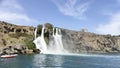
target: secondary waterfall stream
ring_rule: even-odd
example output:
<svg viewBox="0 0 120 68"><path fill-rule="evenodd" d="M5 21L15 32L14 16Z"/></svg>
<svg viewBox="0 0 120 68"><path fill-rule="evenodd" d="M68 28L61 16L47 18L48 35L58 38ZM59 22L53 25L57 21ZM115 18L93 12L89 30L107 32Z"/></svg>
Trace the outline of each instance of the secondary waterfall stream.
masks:
<svg viewBox="0 0 120 68"><path fill-rule="evenodd" d="M35 43L36 47L36 48L41 50L41 53L46 53L47 51L47 47L46 43L44 39L44 26L42 29L41 36L40 36L34 39L36 40L32 41ZM36 37L37 32L37 28L36 27L35 35Z"/></svg>
<svg viewBox="0 0 120 68"><path fill-rule="evenodd" d="M57 29L53 28L53 34L52 32L53 36L52 34L52 39L49 39L49 44L46 44L44 37L44 28L45 30L44 26L42 29L41 36L37 37L36 38L37 34L37 27L36 29L34 35L35 33L35 40L33 42L35 43L36 47L36 48L41 50L41 53L47 54L45 53L52 54L62 54L68 52L64 49L63 45L62 38L61 30L57 28L55 28ZM56 30L56 31L55 32L55 30Z"/></svg>

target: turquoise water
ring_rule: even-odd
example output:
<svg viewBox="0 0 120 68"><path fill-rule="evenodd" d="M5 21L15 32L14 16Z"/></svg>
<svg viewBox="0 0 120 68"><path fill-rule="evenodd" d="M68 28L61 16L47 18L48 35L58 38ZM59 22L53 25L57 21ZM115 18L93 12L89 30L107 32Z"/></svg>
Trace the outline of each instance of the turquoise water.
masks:
<svg viewBox="0 0 120 68"><path fill-rule="evenodd" d="M4 58L0 58L0 68L120 68L120 55L86 55L82 54L78 55L47 55L41 54L37 54L35 55L20 55L14 58L10 58L8 59Z"/></svg>

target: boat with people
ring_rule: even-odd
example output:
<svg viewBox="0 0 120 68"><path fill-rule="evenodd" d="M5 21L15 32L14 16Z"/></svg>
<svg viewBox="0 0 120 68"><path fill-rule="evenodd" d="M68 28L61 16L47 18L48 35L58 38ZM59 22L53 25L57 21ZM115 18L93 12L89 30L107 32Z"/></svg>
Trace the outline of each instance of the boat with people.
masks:
<svg viewBox="0 0 120 68"><path fill-rule="evenodd" d="M2 55L1 58L13 58L17 56L17 54L13 54L9 55Z"/></svg>

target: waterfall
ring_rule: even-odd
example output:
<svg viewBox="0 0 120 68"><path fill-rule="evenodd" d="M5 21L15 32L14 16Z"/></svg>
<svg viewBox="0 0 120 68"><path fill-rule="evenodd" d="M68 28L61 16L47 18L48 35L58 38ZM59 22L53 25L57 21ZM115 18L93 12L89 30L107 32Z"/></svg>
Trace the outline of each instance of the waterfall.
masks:
<svg viewBox="0 0 120 68"><path fill-rule="evenodd" d="M34 34L35 35L34 39L38 38L37 37L37 29L36 27Z"/></svg>
<svg viewBox="0 0 120 68"><path fill-rule="evenodd" d="M49 53L49 54L62 54L62 53L66 53L67 51L64 49L64 47L63 47L63 43L62 43L62 34L61 34L61 30L57 28L55 29L55 28L53 28L53 33L52 34L53 34L51 39L49 39L49 44L47 45L44 39L44 27L42 28L41 36L40 37L35 38L35 40L33 41L35 43L37 49L40 49L41 50L41 53ZM35 37L36 37L37 28L34 34L35 34ZM56 31L55 31L56 30ZM56 33L55 33L56 32Z"/></svg>
<svg viewBox="0 0 120 68"><path fill-rule="evenodd" d="M53 49L54 50L54 52L57 52L57 53L64 53L65 51L64 47L63 47L63 43L62 43L62 35L61 35L61 30L57 28L56 28L56 32L54 36L54 33L53 33L53 37L54 37L54 47L55 47L55 49ZM53 32L54 32L54 31Z"/></svg>
<svg viewBox="0 0 120 68"><path fill-rule="evenodd" d="M33 41L35 43L36 47L36 48L41 50L41 53L46 53L47 51L47 47L46 43L44 39L44 28L45 30L44 26L42 29L41 36L40 36ZM37 31L36 30L36 32L37 32ZM35 32L35 34L36 34L36 33Z"/></svg>

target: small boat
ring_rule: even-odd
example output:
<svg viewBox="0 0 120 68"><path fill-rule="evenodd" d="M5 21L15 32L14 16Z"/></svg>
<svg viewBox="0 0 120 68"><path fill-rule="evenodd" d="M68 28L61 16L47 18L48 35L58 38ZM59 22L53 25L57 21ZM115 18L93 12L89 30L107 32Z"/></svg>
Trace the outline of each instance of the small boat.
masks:
<svg viewBox="0 0 120 68"><path fill-rule="evenodd" d="M17 56L17 54L12 54L14 55L3 55L0 57L5 58L13 58Z"/></svg>

